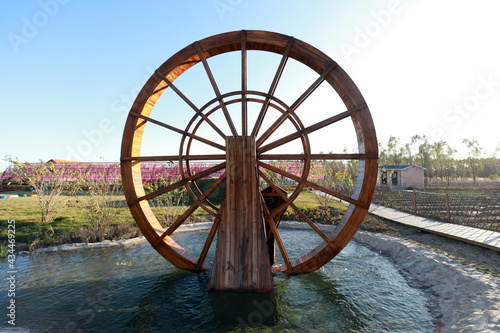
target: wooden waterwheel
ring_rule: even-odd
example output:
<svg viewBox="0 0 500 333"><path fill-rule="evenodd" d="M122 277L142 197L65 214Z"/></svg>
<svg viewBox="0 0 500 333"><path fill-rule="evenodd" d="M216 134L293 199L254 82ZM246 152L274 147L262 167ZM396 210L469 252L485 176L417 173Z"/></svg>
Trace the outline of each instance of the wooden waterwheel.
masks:
<svg viewBox="0 0 500 333"><path fill-rule="evenodd" d="M367 105L354 83L338 64L322 52L302 41L285 35L269 32L244 30L216 35L191 44L174 55L159 67L143 87L133 105L126 121L121 150L121 168L124 193L134 219L148 241L161 255L178 268L189 270L213 270L208 290L272 291L272 271L293 275L315 271L327 263L345 247L359 228L367 212L376 186L378 149L374 125ZM324 234L294 202L302 191L307 189L337 198L350 204L337 227L331 234ZM320 238L319 244L311 251L297 258L290 258L280 235L278 225L283 212L288 209L295 211ZM350 194L342 194L327 186L318 183L311 175L311 168L318 161L333 161L356 160L358 173ZM172 238L176 231L199 207L214 217L214 221L200 253L189 253ZM290 58L313 71L317 78L291 103L286 103L275 94L282 75ZM322 141L338 140L329 126L342 122L352 123L358 149L356 153L317 153L311 145L310 135L322 131ZM280 57L271 84L262 90L248 89L248 54L253 51L259 51ZM154 211L150 201L184 187L194 202L172 223L163 227ZM241 88L233 91L220 91L209 60L228 53L241 53L237 76L241 76ZM343 104L343 110L324 112L318 121L305 125L303 121L309 114L299 107L310 97L321 84L326 84ZM198 106L174 81L192 68L199 68L209 83L213 98ZM140 165L148 162L169 162L178 165L180 177L163 187L146 190ZM149 129L154 127L179 136L179 144L167 141L161 147L172 146L179 147L175 154L141 154L143 139ZM169 113L165 120L160 120L153 110L161 95L170 90L189 110L189 120L182 126L176 124L178 112ZM270 174L289 179L294 186L283 191ZM300 166L295 173L280 167L278 161L296 161ZM207 262L206 256L217 234L217 239L214 263ZM225 186L225 196L221 203L212 202L211 196ZM274 243L278 246L284 264L274 266ZM275 152L294 141L297 152ZM212 177L211 186L202 190L199 184L202 178ZM193 168L201 162L212 163L203 170L195 172ZM293 129L286 134L280 135L284 127ZM196 144L206 147L193 152ZM269 120L270 112L278 115Z"/></svg>

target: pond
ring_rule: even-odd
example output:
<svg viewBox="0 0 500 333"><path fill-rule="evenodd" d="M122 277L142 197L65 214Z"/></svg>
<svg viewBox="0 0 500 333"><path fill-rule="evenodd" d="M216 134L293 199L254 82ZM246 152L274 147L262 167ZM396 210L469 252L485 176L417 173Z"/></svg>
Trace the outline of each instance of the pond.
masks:
<svg viewBox="0 0 500 333"><path fill-rule="evenodd" d="M195 273L181 270L172 266L146 243L129 247L59 252L17 257L16 303L16 326L43 332L269 332L295 331L390 332L407 331L433 332L431 315L426 307L427 298L421 290L413 288L394 266L384 257L352 241L335 259L316 272L300 276L274 276L274 292L265 294L223 293L206 291L210 272ZM280 234L284 241L297 246L289 246L290 257L299 256L299 245L312 244L315 234L309 231L284 229ZM194 254L201 250L207 232L179 233L175 239L184 245L188 243ZM0 299L7 305L7 281L2 279ZM8 266L6 261L1 261L2 276L7 276ZM5 316L1 326L9 327Z"/></svg>

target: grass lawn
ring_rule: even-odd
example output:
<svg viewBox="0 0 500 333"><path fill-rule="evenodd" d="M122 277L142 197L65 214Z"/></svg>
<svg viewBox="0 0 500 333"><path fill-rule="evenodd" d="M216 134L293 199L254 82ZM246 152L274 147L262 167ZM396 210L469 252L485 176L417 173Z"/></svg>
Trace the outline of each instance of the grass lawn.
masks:
<svg viewBox="0 0 500 333"><path fill-rule="evenodd" d="M313 193L306 191L302 191L301 193L293 203L300 209L306 209L317 208L321 206L317 198ZM347 204L345 204L335 200L329 200L329 206L341 210L343 213L347 208Z"/></svg>
<svg viewBox="0 0 500 333"><path fill-rule="evenodd" d="M55 236L65 234L71 234L82 228L90 226L90 222L87 218L83 208L88 202L88 197L82 194L69 198L68 204L60 213L54 222L41 222L41 216L39 203L37 197L22 197L3 199L0 200L0 241L4 242L7 238L7 220L15 220L16 232L16 242L27 243L31 243L36 240L46 238L47 234ZM115 212L117 219L114 225L126 224L131 225L135 224L127 206L125 204L123 195L117 195L112 198L117 201ZM13 194L28 193L18 191L17 193L1 192L8 194ZM67 196L61 199L67 199Z"/></svg>
<svg viewBox="0 0 500 333"><path fill-rule="evenodd" d="M303 191L293 203L301 210L315 223L328 224L337 224L340 220L347 209L349 205L335 200L330 200L328 203L328 210L323 209L322 206L315 195L310 192ZM386 223L384 219L372 214L368 213L361 226L361 230L376 232L382 232L393 229ZM302 221L302 219L289 207L281 220L293 220Z"/></svg>
<svg viewBox="0 0 500 333"><path fill-rule="evenodd" d="M87 195L80 194L69 199L69 203L61 212L54 222L40 222L41 218L40 209L37 197L24 197L0 199L0 243L5 243L7 239L7 228L8 220L15 220L16 232L16 243L26 243L38 246L45 246L62 243L82 241L79 235L83 229L90 228L91 224L82 208L89 204ZM327 212L319 208L320 204L313 193L303 191L294 202L310 219L317 223L334 223L338 222L347 208L346 204L331 200ZM115 232L109 234L109 239L120 238L120 234L132 233L135 237L139 232L122 195L114 195L116 220L113 227L120 229L119 233ZM363 228L376 231L386 227L382 220L369 216L365 221ZM206 219L207 214L203 209L199 209L193 214L194 218L187 223ZM300 220L289 207L283 218L289 220ZM189 206L175 207L179 214L185 211Z"/></svg>

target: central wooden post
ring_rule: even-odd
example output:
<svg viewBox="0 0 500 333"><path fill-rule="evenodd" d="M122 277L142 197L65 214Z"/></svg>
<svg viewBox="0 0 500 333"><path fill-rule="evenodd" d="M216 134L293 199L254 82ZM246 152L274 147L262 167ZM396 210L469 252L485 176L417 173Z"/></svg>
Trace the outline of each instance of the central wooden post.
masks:
<svg viewBox="0 0 500 333"><path fill-rule="evenodd" d="M269 292L273 289L270 263L265 234L265 228L258 181L255 138L247 137L226 137L226 204L222 209L221 224L219 228L216 252L212 273L208 287L209 291Z"/></svg>

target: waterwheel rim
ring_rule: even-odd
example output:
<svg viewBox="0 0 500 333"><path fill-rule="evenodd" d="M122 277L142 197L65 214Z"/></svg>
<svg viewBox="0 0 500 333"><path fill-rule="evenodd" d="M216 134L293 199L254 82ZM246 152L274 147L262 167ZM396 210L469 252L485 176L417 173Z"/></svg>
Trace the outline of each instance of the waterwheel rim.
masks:
<svg viewBox="0 0 500 333"><path fill-rule="evenodd" d="M286 264L274 266L272 270L295 274L307 273L318 269L328 262L346 246L360 226L367 212L376 186L378 147L375 130L369 109L355 84L339 65L325 54L308 44L292 37L271 32L259 31L236 31L213 36L194 43L182 49L160 66L145 84L134 103L128 116L123 136L121 154L121 170L125 197L135 221L147 239L158 252L176 267L192 270L211 269L211 264L204 259L217 231L221 207L213 204L196 186L193 192L188 184L215 172L223 172L225 165L223 157L226 148L206 138L198 137L191 127L199 117L203 123L211 123L207 110L209 106L219 103L218 108L223 110L230 133L222 132L216 124L210 124L221 137L229 135L258 135L262 125L261 112L271 104L280 106L283 119L276 121L256 139L259 168L273 171L297 181L297 187L278 212L264 211L267 222L272 223L272 218L289 207L299 212L294 201L305 185L348 202L349 206L336 229L327 236L313 226L312 221L305 220L323 240L313 250L294 260L289 259L276 227L272 230ZM150 207L148 200L181 186L185 187L193 198L198 207L210 211L215 220L201 253L197 256L188 252L170 237L185 220L177 220L170 228L163 228ZM352 196L343 195L308 180L311 160L341 160L354 159L358 161L358 173ZM357 154L311 154L308 134L345 119L352 119L359 149ZM322 82L326 82L333 88L344 103L346 110L307 127L302 124L294 112ZM287 105L279 100L274 94L288 59L294 59L315 71L319 77L292 105ZM246 79L247 73L247 51L256 50L274 53L282 56L270 88L264 92L248 90ZM174 90L194 111L193 121L183 130L155 120L151 115L156 102L167 88ZM152 123L182 133L183 139L177 156L141 156L141 145L146 123ZM228 52L241 52L241 64L242 90L227 93L219 91L206 60ZM175 86L173 81L197 63L204 66L215 93L215 98L199 108ZM177 160L181 168L180 181L161 191L146 193L143 185L140 166L141 162L161 160ZM292 156L304 162L301 176L292 175L285 171L275 169L265 161L291 157L269 153L275 148L296 139L302 140L303 152ZM190 144L199 140L216 148L222 153L204 156L205 161L220 158L219 162L204 173L193 174L190 170L190 163L198 158L190 154ZM269 138L284 121L294 121L298 132L280 140L269 142ZM251 98L264 105L255 124L249 124L244 115ZM237 129L227 109L228 102L240 103L242 111L241 126ZM224 180L223 173L208 192L217 190ZM271 186L277 186L259 170L260 177ZM241 97L231 99L232 95Z"/></svg>

